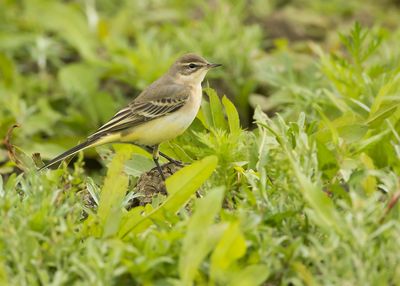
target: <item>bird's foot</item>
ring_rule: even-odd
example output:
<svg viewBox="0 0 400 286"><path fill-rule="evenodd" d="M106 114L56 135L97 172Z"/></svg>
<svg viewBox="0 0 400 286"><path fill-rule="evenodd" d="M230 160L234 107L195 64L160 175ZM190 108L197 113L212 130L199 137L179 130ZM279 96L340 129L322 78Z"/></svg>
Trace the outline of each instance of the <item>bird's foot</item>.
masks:
<svg viewBox="0 0 400 286"><path fill-rule="evenodd" d="M182 167L186 164L182 162L181 161L170 158L168 161L170 162L168 163L176 164L174 165L178 166Z"/></svg>

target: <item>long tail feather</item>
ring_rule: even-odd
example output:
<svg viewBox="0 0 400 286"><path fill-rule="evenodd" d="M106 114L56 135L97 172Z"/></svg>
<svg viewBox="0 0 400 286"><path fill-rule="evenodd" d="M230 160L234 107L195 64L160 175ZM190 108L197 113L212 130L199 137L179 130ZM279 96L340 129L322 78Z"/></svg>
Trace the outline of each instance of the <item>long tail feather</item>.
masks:
<svg viewBox="0 0 400 286"><path fill-rule="evenodd" d="M47 168L67 158L68 157L73 155L79 152L80 151L85 149L93 145L95 142L91 140L88 140L66 151L53 159L39 169L39 171L43 169Z"/></svg>

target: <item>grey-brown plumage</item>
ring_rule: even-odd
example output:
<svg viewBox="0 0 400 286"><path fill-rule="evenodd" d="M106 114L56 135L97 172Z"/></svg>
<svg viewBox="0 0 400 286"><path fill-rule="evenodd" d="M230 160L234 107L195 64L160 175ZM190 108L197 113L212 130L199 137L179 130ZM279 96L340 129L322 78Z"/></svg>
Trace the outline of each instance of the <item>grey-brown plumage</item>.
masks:
<svg viewBox="0 0 400 286"><path fill-rule="evenodd" d="M84 149L102 144L114 142L130 142L135 144L144 145L155 146L157 150L159 143L168 140L177 136L185 130L193 120L199 108L201 99L201 83L209 69L221 65L208 63L205 59L195 54L190 53L180 57L170 68L168 72L150 85L136 98L126 107L115 114L108 122L101 126L98 130L88 137L86 141L74 147L58 156L49 162L41 169L46 168ZM156 151L154 156L159 157Z"/></svg>
<svg viewBox="0 0 400 286"><path fill-rule="evenodd" d="M165 84L155 88L152 93L147 96L153 98L152 100L140 100L139 97L145 95L142 91L137 99L132 102L126 107L113 116L109 121L98 129L95 133L88 137L89 140L93 139L97 139L115 132L120 132L134 127L145 122L165 115L175 111L184 105L190 94L190 90L182 86L171 83L172 84ZM176 95L173 97L169 96L172 94ZM146 99L146 96L142 97L142 98Z"/></svg>

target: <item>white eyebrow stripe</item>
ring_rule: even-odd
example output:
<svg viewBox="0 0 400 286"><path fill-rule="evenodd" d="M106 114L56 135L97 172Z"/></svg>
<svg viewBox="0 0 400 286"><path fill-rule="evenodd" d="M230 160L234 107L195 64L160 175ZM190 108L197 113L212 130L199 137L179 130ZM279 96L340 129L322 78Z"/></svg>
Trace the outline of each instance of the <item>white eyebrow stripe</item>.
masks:
<svg viewBox="0 0 400 286"><path fill-rule="evenodd" d="M189 66L190 64L194 64L198 66L204 66L208 64L201 62L185 62L187 63L182 63L183 66Z"/></svg>

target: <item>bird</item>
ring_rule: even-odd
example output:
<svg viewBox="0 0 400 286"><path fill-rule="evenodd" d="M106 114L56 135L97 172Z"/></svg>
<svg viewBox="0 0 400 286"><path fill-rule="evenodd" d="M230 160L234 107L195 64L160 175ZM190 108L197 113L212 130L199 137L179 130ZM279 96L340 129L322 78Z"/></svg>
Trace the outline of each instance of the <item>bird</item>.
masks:
<svg viewBox="0 0 400 286"><path fill-rule="evenodd" d="M146 88L124 108L120 110L107 122L86 138L86 140L57 156L38 170L43 170L85 149L109 143L130 143L143 147L152 153L152 158L163 181L165 178L159 163L159 155L172 162L179 162L159 151L159 145L180 135L189 127L195 118L200 108L202 97L202 88L201 84L209 70L223 65L209 62L198 54L188 53L178 58L165 74L152 83Z"/></svg>

